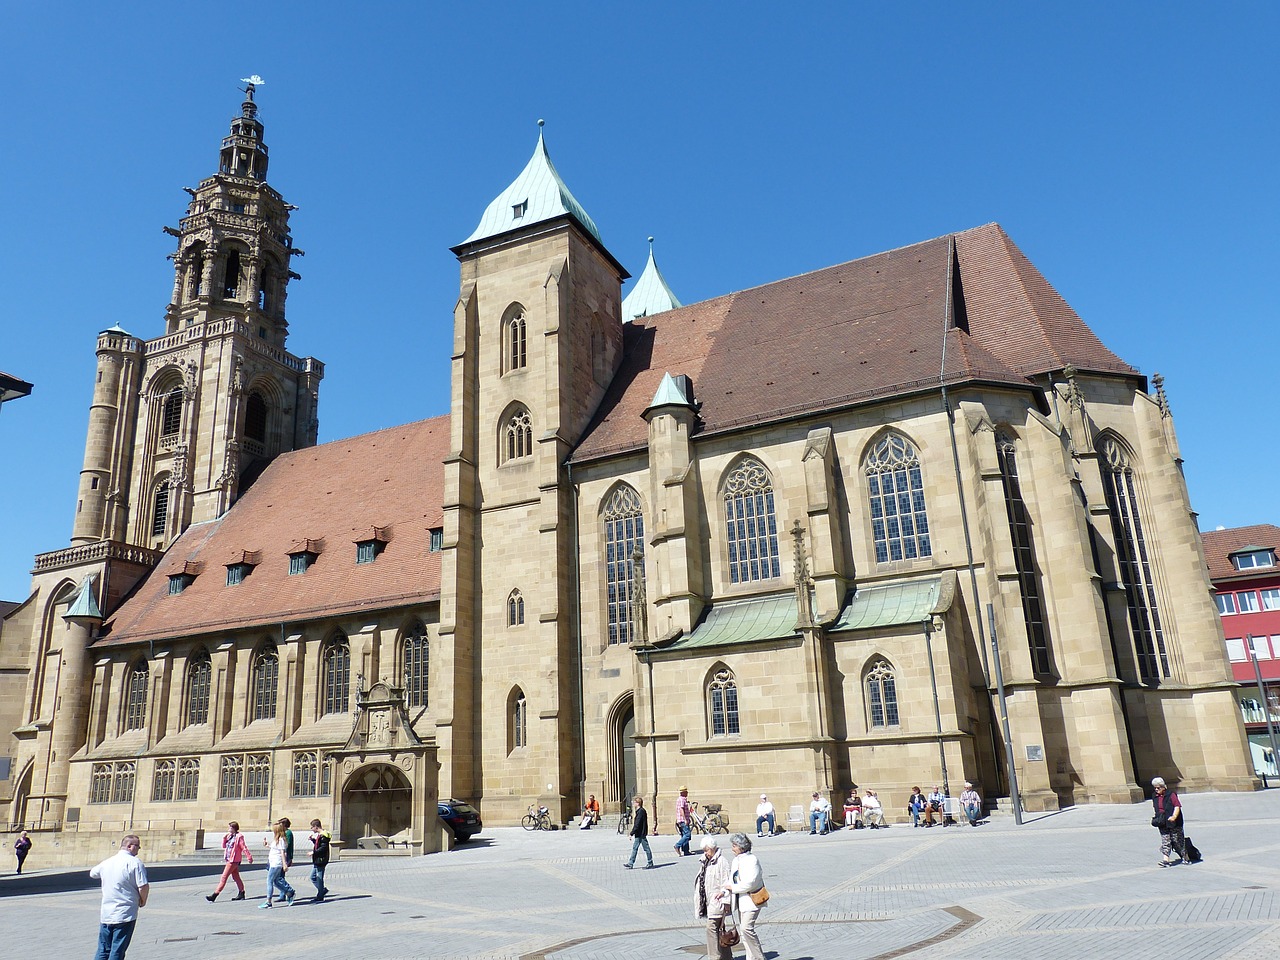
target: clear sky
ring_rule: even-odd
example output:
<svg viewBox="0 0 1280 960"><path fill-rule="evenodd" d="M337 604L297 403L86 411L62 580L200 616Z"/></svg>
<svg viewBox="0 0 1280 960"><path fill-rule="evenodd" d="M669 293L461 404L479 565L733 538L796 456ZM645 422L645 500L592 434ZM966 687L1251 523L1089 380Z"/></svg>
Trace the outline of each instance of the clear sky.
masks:
<svg viewBox="0 0 1280 960"><path fill-rule="evenodd" d="M554 162L620 261L638 275L650 233L669 284L688 303L996 220L1108 345L1145 374L1164 373L1201 528L1279 521L1277 426L1277 57L1280 5L1272 3L693 3L476 3L116 4L6 3L0 17L0 69L5 97L0 149L0 368L35 383L35 393L0 412L0 599L25 598L32 555L68 544L94 374L96 332L117 323L144 339L162 334L175 242L160 230L186 212L183 188L215 172L219 142L239 108L238 79L258 72L272 185L299 208L291 221L303 280L289 287L290 350L327 363L320 405L321 442L447 412L451 319L459 272L448 247L462 240L531 155L541 117Z"/></svg>

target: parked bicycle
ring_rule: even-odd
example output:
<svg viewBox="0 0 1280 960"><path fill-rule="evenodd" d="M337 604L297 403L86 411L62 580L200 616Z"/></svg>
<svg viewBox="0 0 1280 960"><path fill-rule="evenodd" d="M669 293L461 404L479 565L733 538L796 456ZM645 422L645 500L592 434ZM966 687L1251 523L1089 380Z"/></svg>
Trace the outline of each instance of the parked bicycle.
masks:
<svg viewBox="0 0 1280 960"><path fill-rule="evenodd" d="M705 813L698 813L698 803L695 801L690 803L693 825L697 832L705 834L727 834L729 821L727 815L722 814L722 804L708 804L704 807Z"/></svg>
<svg viewBox="0 0 1280 960"><path fill-rule="evenodd" d="M617 826L617 831L619 835L629 835L632 823L632 808L629 802L623 800L622 807L622 813Z"/></svg>
<svg viewBox="0 0 1280 960"><path fill-rule="evenodd" d="M541 830L550 831L554 829L549 809L545 806L537 806L536 811L534 805L529 805L527 814L522 819L521 824L523 828L530 831Z"/></svg>

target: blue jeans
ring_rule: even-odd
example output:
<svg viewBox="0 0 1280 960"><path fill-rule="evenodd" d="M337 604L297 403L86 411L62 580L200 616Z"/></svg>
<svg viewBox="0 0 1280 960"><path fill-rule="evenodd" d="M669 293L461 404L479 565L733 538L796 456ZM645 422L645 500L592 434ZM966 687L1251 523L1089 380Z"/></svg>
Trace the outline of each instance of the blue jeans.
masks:
<svg viewBox="0 0 1280 960"><path fill-rule="evenodd" d="M323 898L328 891L325 885L324 876L325 866L315 865L314 864L310 875L310 880L316 888L317 892L317 896Z"/></svg>
<svg viewBox="0 0 1280 960"><path fill-rule="evenodd" d="M268 873L268 881L267 902L271 903L274 892L278 889L282 899L288 900L295 895L295 891L285 878L285 867L270 867Z"/></svg>
<svg viewBox="0 0 1280 960"><path fill-rule="evenodd" d="M811 832L815 832L828 833L828 821L826 812L814 810L810 814Z"/></svg>
<svg viewBox="0 0 1280 960"><path fill-rule="evenodd" d="M968 819L971 824L976 824L981 818L982 809L980 805L975 803L964 805L964 811Z"/></svg>
<svg viewBox="0 0 1280 960"><path fill-rule="evenodd" d="M776 823L774 814L768 814L757 818L756 825L758 835L762 832L762 826L767 823L769 829L769 833L772 834L776 832Z"/></svg>
<svg viewBox="0 0 1280 960"><path fill-rule="evenodd" d="M630 859L629 858L628 865L634 865L638 851L643 847L647 858L648 865L653 865L653 857L647 837L638 836L634 838Z"/></svg>
<svg viewBox="0 0 1280 960"><path fill-rule="evenodd" d="M93 960L123 960L133 934L137 919L114 924L101 924L97 951Z"/></svg>
<svg viewBox="0 0 1280 960"><path fill-rule="evenodd" d="M680 833L680 837L675 846L676 851L682 851L686 855L691 854L690 845L692 830L692 825L688 820L677 824Z"/></svg>

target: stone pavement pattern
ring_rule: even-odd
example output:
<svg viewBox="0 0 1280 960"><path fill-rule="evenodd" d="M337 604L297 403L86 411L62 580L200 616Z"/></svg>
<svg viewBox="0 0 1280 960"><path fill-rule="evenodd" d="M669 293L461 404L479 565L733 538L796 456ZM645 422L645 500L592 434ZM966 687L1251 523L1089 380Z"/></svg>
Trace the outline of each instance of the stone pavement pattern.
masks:
<svg viewBox="0 0 1280 960"><path fill-rule="evenodd" d="M1020 828L1005 816L979 828L915 829L900 824L883 831L841 831L822 838L797 833L756 842L773 898L758 926L768 955L779 960L879 960L916 955L934 960L994 958L1168 960L1275 960L1280 945L1280 789L1259 793L1186 796L1190 833L1205 854L1205 863L1162 870L1156 866L1158 843L1147 805L1079 807L1056 815L1034 815ZM653 839L658 869L621 869L630 844L612 832L571 830L551 834L492 828L458 851L424 858L370 858L334 863L327 873L334 897L322 905L309 902L308 866L296 865L289 878L301 895L293 908L256 909L265 892L265 870L249 868L249 901L206 903L220 869L211 863L152 867L151 903L143 911L128 957L199 960L251 953L256 960L439 958L443 960L596 960L700 957L703 934L692 918L691 891L698 858L675 859L670 835ZM22 878L7 873L0 882L0 927L7 932L5 953L28 960L56 960L91 955L96 937L98 892L84 871L41 872L37 848Z"/></svg>

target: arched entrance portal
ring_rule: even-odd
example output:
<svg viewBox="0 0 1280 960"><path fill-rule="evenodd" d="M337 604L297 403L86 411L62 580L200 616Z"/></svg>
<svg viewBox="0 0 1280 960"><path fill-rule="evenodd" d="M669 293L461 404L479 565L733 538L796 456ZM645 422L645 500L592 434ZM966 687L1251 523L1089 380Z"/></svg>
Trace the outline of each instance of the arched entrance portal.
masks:
<svg viewBox="0 0 1280 960"><path fill-rule="evenodd" d="M387 838L410 834L412 827L412 787L404 773L397 767L387 764L374 764L359 771L348 779L343 791L341 836L344 843L354 846L359 838L377 836Z"/></svg>
<svg viewBox="0 0 1280 960"><path fill-rule="evenodd" d="M637 788L637 777L635 743L636 726L635 722L634 703L629 697L627 702L620 706L615 714L613 726L613 746L614 764L611 800L625 803Z"/></svg>
<svg viewBox="0 0 1280 960"><path fill-rule="evenodd" d="M11 817L11 822L22 828L35 825L29 822L26 809L28 799L32 786L32 776L35 764L29 764L21 778L14 796Z"/></svg>

